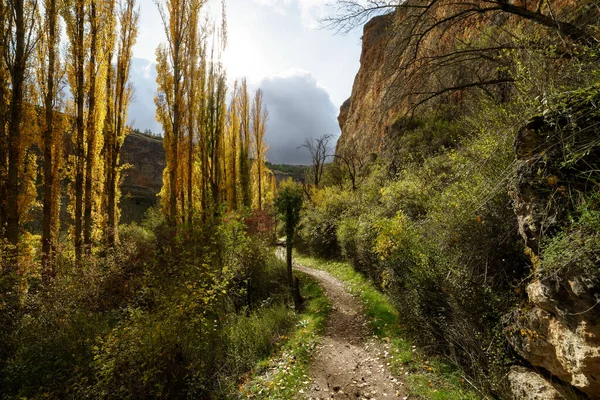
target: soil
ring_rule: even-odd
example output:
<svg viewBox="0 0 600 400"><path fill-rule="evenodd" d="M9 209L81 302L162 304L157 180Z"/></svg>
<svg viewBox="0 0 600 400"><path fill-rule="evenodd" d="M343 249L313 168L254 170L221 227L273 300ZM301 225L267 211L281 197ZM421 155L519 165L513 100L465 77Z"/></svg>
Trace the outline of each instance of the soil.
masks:
<svg viewBox="0 0 600 400"><path fill-rule="evenodd" d="M406 399L404 384L390 373L383 357L386 351L384 346L378 339L374 338L365 319L363 309L359 299L349 293L343 283L326 272L295 265L295 269L309 275L318 281L323 288L330 302L332 308L321 343L316 350L309 368L312 380L309 390L305 395L307 399Z"/></svg>

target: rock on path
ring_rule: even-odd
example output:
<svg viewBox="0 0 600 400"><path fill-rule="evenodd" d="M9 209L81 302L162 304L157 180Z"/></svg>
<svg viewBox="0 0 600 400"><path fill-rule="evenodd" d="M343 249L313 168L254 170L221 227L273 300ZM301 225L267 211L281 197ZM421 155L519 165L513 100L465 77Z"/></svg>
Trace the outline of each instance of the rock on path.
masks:
<svg viewBox="0 0 600 400"><path fill-rule="evenodd" d="M341 282L326 272L295 265L295 269L313 277L320 283L329 299L332 308L322 341L316 350L309 368L313 382L305 395L307 399L402 399L406 398L403 384L393 377L379 356L383 351L380 343L371 336L365 319L360 301L349 293Z"/></svg>

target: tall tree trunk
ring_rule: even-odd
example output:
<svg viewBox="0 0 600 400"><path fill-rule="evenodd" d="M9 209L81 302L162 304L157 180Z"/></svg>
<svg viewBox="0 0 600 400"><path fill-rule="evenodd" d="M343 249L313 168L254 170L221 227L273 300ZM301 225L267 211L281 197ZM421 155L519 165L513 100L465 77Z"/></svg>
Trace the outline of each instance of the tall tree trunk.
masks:
<svg viewBox="0 0 600 400"><path fill-rule="evenodd" d="M238 202L237 195L237 140L238 140L236 131L232 127L231 144L231 165L230 169L231 179L231 188L232 194L231 203L231 210L237 210L237 204Z"/></svg>
<svg viewBox="0 0 600 400"><path fill-rule="evenodd" d="M8 138L6 128L7 116L7 105L4 100L8 98L9 94L7 87L8 86L3 71L0 71L0 152L0 237L4 237L7 220L7 191L8 159L7 150Z"/></svg>
<svg viewBox="0 0 600 400"><path fill-rule="evenodd" d="M178 147L180 125L179 120L180 111L179 110L179 101L180 91L179 87L180 81L179 48L179 43L174 43L175 50L174 69L174 93L173 116L173 127L171 145L172 165L169 171L170 186L169 221L171 227L175 227L178 219L177 214L177 199L178 187L177 183L178 163L178 155L179 145Z"/></svg>
<svg viewBox="0 0 600 400"><path fill-rule="evenodd" d="M209 199L209 175L210 173L208 163L208 156L207 141L208 139L205 110L204 104L201 108L202 122L200 125L200 132L199 130L201 147L200 146L201 156L202 194L202 200L203 218L205 219L208 214L209 208L210 210L209 204L210 200Z"/></svg>
<svg viewBox="0 0 600 400"><path fill-rule="evenodd" d="M23 109L24 84L27 62L27 56L25 46L26 34L24 0L13 0L15 26L14 49L14 59L10 69L12 89L8 130L8 175L6 191L7 195L7 228L6 235L10 244L14 246L11 252L12 260L4 267L4 271L9 272L17 269L17 264L20 220L19 219L18 199L19 191L19 174L20 162L19 158L21 142L21 128Z"/></svg>
<svg viewBox="0 0 600 400"><path fill-rule="evenodd" d="M187 154L186 147L187 143L185 140L185 131L184 127L180 125L179 150L178 163L179 167L178 174L179 181L178 190L178 196L180 204L180 214L178 217L178 223L185 223L186 211L186 207L185 202L186 198L185 193L187 186L185 182L186 175L186 168L187 164L186 159ZM183 113L179 113L181 114L183 121Z"/></svg>
<svg viewBox="0 0 600 400"><path fill-rule="evenodd" d="M106 151L106 169L107 225L107 242L110 247L114 247L116 240L115 229L116 231L116 178L116 170L113 168L115 155L116 137L116 127L114 122L114 113L118 111L113 109L113 104L117 105L117 101L113 92L113 79L112 54L109 55L108 61L107 80L106 84L107 102L107 110L105 127L106 135L106 141L105 145Z"/></svg>
<svg viewBox="0 0 600 400"><path fill-rule="evenodd" d="M55 0L49 0L47 7L48 39L47 37L48 49L48 61L47 84L45 98L45 118L46 128L43 134L44 150L44 159L43 163L44 177L43 190L44 188L43 203L42 232L42 252L41 256L42 266L42 280L47 283L53 276L53 244L54 240L53 235L53 220L56 204L55 184L54 165L53 153L54 141L54 112L53 108L54 100L55 69L56 53L56 25L57 13Z"/></svg>
<svg viewBox="0 0 600 400"><path fill-rule="evenodd" d="M194 150L193 140L194 134L193 125L193 117L189 117L190 124L188 141L188 157L187 195L188 195L187 204L188 209L187 212L187 219L191 227L193 220L193 199L192 195L193 187L193 160Z"/></svg>
<svg viewBox="0 0 600 400"><path fill-rule="evenodd" d="M257 162L258 182L257 181L258 187L258 209L262 211L262 159L257 159L256 162Z"/></svg>
<svg viewBox="0 0 600 400"><path fill-rule="evenodd" d="M8 99L10 95L9 88L9 77L8 70L3 67L0 70L0 238L4 238L7 220L7 188L8 166L8 135L6 130L8 121ZM0 7L0 27L3 31L7 29L7 14L4 3ZM0 36L0 55L4 55L7 50L7 40L6 36Z"/></svg>
<svg viewBox="0 0 600 400"><path fill-rule="evenodd" d="M286 263L287 269L288 285L292 288L293 288L292 257L293 233L288 232L286 236Z"/></svg>
<svg viewBox="0 0 600 400"><path fill-rule="evenodd" d="M84 0L78 0L76 14L77 34L75 46L76 101L77 114L76 119L76 165L75 188L75 236L74 240L77 265L81 262L82 248L82 226L83 206L84 184L84 166L85 162L84 155L84 87L84 29L85 25Z"/></svg>
<svg viewBox="0 0 600 400"><path fill-rule="evenodd" d="M99 24L96 13L96 0L92 0L90 7L91 44L90 49L89 78L88 110L87 131L87 152L86 157L85 180L84 217L84 243L86 252L91 252L92 238L92 217L94 169L96 154L96 143L97 139L96 124L96 59L98 43L98 30Z"/></svg>

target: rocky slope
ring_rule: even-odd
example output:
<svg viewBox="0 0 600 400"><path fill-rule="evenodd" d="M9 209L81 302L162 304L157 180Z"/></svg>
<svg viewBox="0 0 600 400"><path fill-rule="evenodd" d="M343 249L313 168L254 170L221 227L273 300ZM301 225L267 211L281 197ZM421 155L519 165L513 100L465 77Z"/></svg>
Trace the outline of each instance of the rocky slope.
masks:
<svg viewBox="0 0 600 400"><path fill-rule="evenodd" d="M542 115L534 117L518 133L514 146L517 159L516 178L512 192L520 232L526 244L534 269L533 279L527 286L528 302L517 310L507 331L507 337L515 350L541 373L531 369L513 368L509 378L515 391L529 394L522 397L531 399L560 398L539 394L553 391L557 381L567 383L591 398L600 398L600 310L597 306L600 302L600 242L597 232L580 232L567 239L572 243L569 247L559 246L559 253L553 257L544 257L541 245L562 232L569 232L579 216L570 193L584 195L595 191L594 177L583 171L600 171L600 147L598 142L600 117L597 107L600 96L598 88L592 88L566 97L558 109L548 110ZM541 392L525 390L532 373L536 375ZM587 149L582 154L573 149Z"/></svg>
<svg viewBox="0 0 600 400"><path fill-rule="evenodd" d="M596 110L600 100L598 87L562 102L560 107L533 118L520 130L514 148L516 161L514 186L508 189L513 199L516 219L533 267L529 283L525 282L527 298L507 319L506 338L520 357L507 375L515 399L600 398L600 273L600 250L594 248L593 243L600 243L597 232L578 236L582 246L574 248L560 268L551 269L545 262L541 253L542 243L571 228L578 216L572 196L589 196L599 184L579 172L600 170L599 130L600 114ZM355 80L351 97L341 106L339 118L342 134L338 142L338 151L353 141L364 151L389 155L395 138L403 134L402 119L413 114L413 106L423 99L414 93L434 92L444 87L454 87L468 82L474 69L482 80L498 78L499 64L482 60L453 64L448 67L424 63L418 68L409 61L414 54L406 44L405 22L410 16L408 12L399 10L393 14L376 17L365 25L360 69ZM435 57L453 50L448 35L464 39L472 36L468 27L459 25L431 35L424 46L428 55ZM467 89L448 92L429 105L416 109L417 117L450 106L458 108L468 105L469 97ZM488 89L500 99L506 94L506 87L495 85ZM576 160L564 158L569 149L584 149ZM578 5L572 1L564 0L553 3L559 13L563 7ZM515 23L507 18L495 20L498 25ZM436 82L432 78L432 68L436 68Z"/></svg>

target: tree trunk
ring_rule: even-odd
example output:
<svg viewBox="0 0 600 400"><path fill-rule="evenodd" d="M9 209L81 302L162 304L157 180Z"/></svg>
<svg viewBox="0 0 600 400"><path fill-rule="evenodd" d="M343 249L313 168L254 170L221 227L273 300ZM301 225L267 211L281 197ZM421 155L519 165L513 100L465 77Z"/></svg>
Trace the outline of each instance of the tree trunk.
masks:
<svg viewBox="0 0 600 400"><path fill-rule="evenodd" d="M174 65L174 93L172 137L170 150L172 158L171 167L169 171L170 186L169 209L169 216L168 221L171 227L175 227L177 223L177 195L178 187L177 183L178 161L178 145L180 125L179 120L180 116L179 105L180 96L179 89L180 77L179 52L179 43L175 43L174 46L175 50Z"/></svg>
<svg viewBox="0 0 600 400"><path fill-rule="evenodd" d="M262 211L262 153L261 156L257 160L257 166L258 178L257 176L258 182L258 209Z"/></svg>
<svg viewBox="0 0 600 400"><path fill-rule="evenodd" d="M187 197L188 195L187 204L188 209L187 212L187 221L191 228L193 221L193 163L194 148L193 141L193 128L190 127L189 131L188 146L188 173L187 180L188 178L187 187ZM190 125L193 118L189 117Z"/></svg>
<svg viewBox="0 0 600 400"><path fill-rule="evenodd" d="M231 188L232 192L231 207L232 210L237 210L237 205L238 201L237 196L237 165L236 167L237 159L237 141L238 139L235 134L235 130L234 129L231 137L232 141L232 146L231 150L232 156L231 169Z"/></svg>
<svg viewBox="0 0 600 400"><path fill-rule="evenodd" d="M108 58L108 63L106 85L107 111L105 121L105 145L106 151L105 155L106 181L105 183L106 191L107 230L106 234L107 242L110 247L114 247L116 240L115 230L116 226L116 195L115 176L116 172L113 167L114 163L113 160L115 156L114 151L116 140L116 135L114 121L114 112L116 112L116 98L113 92L113 75L112 60L113 54L111 53ZM115 106L115 110L113 110L113 103Z"/></svg>
<svg viewBox="0 0 600 400"><path fill-rule="evenodd" d="M292 239L293 233L288 233L286 237L286 262L287 268L288 284L292 290L293 287L292 258Z"/></svg>
<svg viewBox="0 0 600 400"><path fill-rule="evenodd" d="M82 223L83 207L84 173L84 70L84 24L85 26L84 4L83 0L77 2L76 22L77 26L77 37L75 46L76 58L75 62L76 76L76 104L77 108L76 125L76 166L75 189L75 236L74 241L75 245L76 263L79 264L81 260L82 250Z"/></svg>
<svg viewBox="0 0 600 400"><path fill-rule="evenodd" d="M26 29L25 25L24 4L23 0L14 0L15 35L14 62L10 67L12 82L12 91L10 109L10 118L8 128L9 139L8 144L8 176L6 189L7 195L7 228L6 235L9 243L13 246L8 264L4 266L4 271L8 272L17 270L19 231L20 226L18 205L19 185L19 171L20 165L19 158L21 143L22 104L24 93L24 84L27 56L25 50Z"/></svg>
<svg viewBox="0 0 600 400"><path fill-rule="evenodd" d="M93 176L96 153L96 98L96 59L97 49L98 23L96 15L96 0L92 0L90 8L91 43L90 50L89 80L88 113L87 129L88 133L87 140L87 148L85 178L84 221L84 243L86 252L91 252L92 238L91 239L92 227L93 184Z"/></svg>
<svg viewBox="0 0 600 400"><path fill-rule="evenodd" d="M54 112L53 108L56 50L55 40L56 36L56 23L57 13L55 0L50 0L49 9L47 10L49 29L47 43L48 41L48 63L47 84L45 98L45 116L46 128L43 134L44 150L44 159L43 163L44 177L43 213L42 222L42 252L41 256L42 268L42 280L47 284L53 275L53 242L54 242L52 225L55 207L56 207L55 201L54 166L53 152L54 138Z"/></svg>
<svg viewBox="0 0 600 400"><path fill-rule="evenodd" d="M7 157L7 150L8 138L6 128L7 117L6 110L7 106L4 102L0 102L0 237L4 237L7 220L7 176L8 172ZM6 98L8 95L8 84L4 78L4 74L0 74L0 79L3 79L0 83L0 98Z"/></svg>

